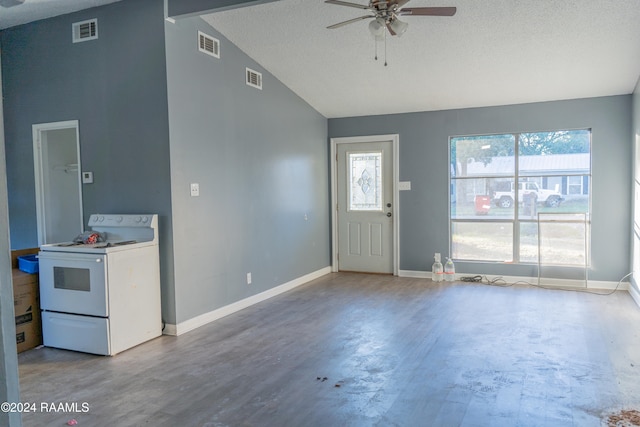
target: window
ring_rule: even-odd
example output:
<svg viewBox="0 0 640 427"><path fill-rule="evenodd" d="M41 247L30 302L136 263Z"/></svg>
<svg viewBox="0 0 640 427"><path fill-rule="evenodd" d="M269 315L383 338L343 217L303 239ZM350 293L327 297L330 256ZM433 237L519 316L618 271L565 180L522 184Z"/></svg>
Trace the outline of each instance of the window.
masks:
<svg viewBox="0 0 640 427"><path fill-rule="evenodd" d="M582 185L583 177L581 176L568 176L568 194L582 194Z"/></svg>
<svg viewBox="0 0 640 427"><path fill-rule="evenodd" d="M543 262L547 264L584 266L588 261L591 161L590 152L591 130L563 131L454 137L450 141L451 169L450 188L451 253L454 259L498 262L531 263Z"/></svg>
<svg viewBox="0 0 640 427"><path fill-rule="evenodd" d="M349 211L382 211L382 175L381 171L382 165L382 151L365 153L348 153L348 160L350 175L349 198Z"/></svg>

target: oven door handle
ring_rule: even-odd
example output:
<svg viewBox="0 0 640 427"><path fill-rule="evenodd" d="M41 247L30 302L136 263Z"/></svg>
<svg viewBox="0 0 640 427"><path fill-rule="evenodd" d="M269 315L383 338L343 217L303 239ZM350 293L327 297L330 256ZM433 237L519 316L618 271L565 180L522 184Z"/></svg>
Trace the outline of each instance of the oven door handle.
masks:
<svg viewBox="0 0 640 427"><path fill-rule="evenodd" d="M59 261L68 262L85 263L89 262L102 263L106 262L105 256L99 256L87 254L59 253L46 253L40 252L39 257L39 261L41 264L48 261L55 262L61 262Z"/></svg>

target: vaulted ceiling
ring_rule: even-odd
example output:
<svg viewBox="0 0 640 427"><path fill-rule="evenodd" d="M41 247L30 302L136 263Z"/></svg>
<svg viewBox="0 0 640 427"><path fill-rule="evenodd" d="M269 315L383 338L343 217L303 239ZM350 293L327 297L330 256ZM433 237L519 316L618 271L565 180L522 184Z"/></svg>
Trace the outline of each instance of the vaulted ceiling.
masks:
<svg viewBox="0 0 640 427"><path fill-rule="evenodd" d="M530 1L510 0L411 0L406 7L457 6L457 13L452 17L402 17L410 25L402 37L387 37L386 56L388 65L384 66L384 44L378 43L378 61L374 61L375 45L366 20L332 30L326 29L328 25L367 14L355 8L327 4L320 0L284 0L256 6L232 10L204 16L208 22L328 118L337 117L512 104L632 93L640 73L640 7L637 0L545 0ZM353 0L366 5L366 0Z"/></svg>
<svg viewBox="0 0 640 427"><path fill-rule="evenodd" d="M538 0L534 2L514 0L411 0L406 7L455 6L458 12L452 17L402 17L410 25L404 35L377 44L378 61L374 59L376 47L366 19L331 31L326 26L368 14L356 8L327 4L322 0L279 0L202 16L206 21L326 117L340 117L498 105L624 94L632 93L640 73L640 10L637 0ZM36 19L112 2L114 0L25 0L24 4L8 8L0 8L0 29L26 21L18 16L22 12ZM367 0L348 0L365 5Z"/></svg>

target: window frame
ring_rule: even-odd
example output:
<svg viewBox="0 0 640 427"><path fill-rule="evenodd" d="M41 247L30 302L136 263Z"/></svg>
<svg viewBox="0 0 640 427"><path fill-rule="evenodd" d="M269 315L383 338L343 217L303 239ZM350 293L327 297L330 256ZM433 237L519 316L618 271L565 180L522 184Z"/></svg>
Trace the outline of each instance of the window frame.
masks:
<svg viewBox="0 0 640 427"><path fill-rule="evenodd" d="M566 266L572 267L585 265L591 267L591 250L592 180L592 128L579 128L575 129L559 129L555 132L588 132L589 162L587 173L573 173L566 171L562 173L546 174L543 169L539 175L520 172L520 138L522 134L554 132L555 131L530 131L460 135L450 136L448 141L449 175L448 213L449 217L449 252L453 257L454 237L454 227L456 223L480 224L499 223L511 225L512 245L512 260L497 261L488 259L462 258L453 258L458 261L498 264L506 263L510 264L525 265L539 264L540 244L537 243L538 254L536 261L521 261L521 239L522 224L533 223L537 226L549 222L573 224L578 223L585 223L586 258L584 264L571 264ZM522 217L520 213L522 200L516 184L513 212L511 216L498 217L472 218L458 217L457 211L454 217L452 198L455 192L457 197L457 186L455 181L487 179L512 179L512 182L535 182L542 187L542 182L546 177L561 180L566 177L566 192L561 187L561 194L570 196L570 177L580 177L580 195L584 194L586 185L588 198L585 212L566 212L567 217L577 214L584 215L586 220L582 221L572 219L564 220L553 220L529 219ZM455 159L452 159L452 142L457 139L466 138L501 136L511 135L514 139L514 168L513 175L497 174L488 174L458 177ZM536 229L536 234L539 238L540 229Z"/></svg>

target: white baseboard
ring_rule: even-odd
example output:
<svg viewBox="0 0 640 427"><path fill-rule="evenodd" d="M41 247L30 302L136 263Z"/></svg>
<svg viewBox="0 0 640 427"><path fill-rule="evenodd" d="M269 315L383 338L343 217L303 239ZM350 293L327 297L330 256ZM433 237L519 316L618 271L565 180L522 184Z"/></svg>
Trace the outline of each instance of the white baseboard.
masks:
<svg viewBox="0 0 640 427"><path fill-rule="evenodd" d="M485 276L490 280L498 278L502 279L506 283L512 283L521 282L538 285L538 277L504 276L467 273L460 274L460 273L455 275L458 280L462 277L473 276L479 275L484 277ZM559 279L545 278L541 278L540 285L547 287L570 288L585 288L585 280L579 280ZM586 288L587 289L614 290L619 282L602 281L588 280ZM431 272L424 271L399 270L399 277L420 278L431 279ZM629 290L632 288L629 282L621 282L617 290ZM640 294L638 294L638 299L636 302L640 301Z"/></svg>
<svg viewBox="0 0 640 427"><path fill-rule="evenodd" d="M162 332L163 335L168 335L177 336L177 325L173 324L165 324L163 329Z"/></svg>
<svg viewBox="0 0 640 427"><path fill-rule="evenodd" d="M166 324L162 334L169 335L180 335L221 318L288 291L327 274L331 273L331 267L329 266L270 289L236 302L177 324Z"/></svg>
<svg viewBox="0 0 640 427"><path fill-rule="evenodd" d="M399 270L398 272L398 276L400 277L417 278L421 278L430 279L433 277L432 276L431 272L425 271L417 271L403 270Z"/></svg>

